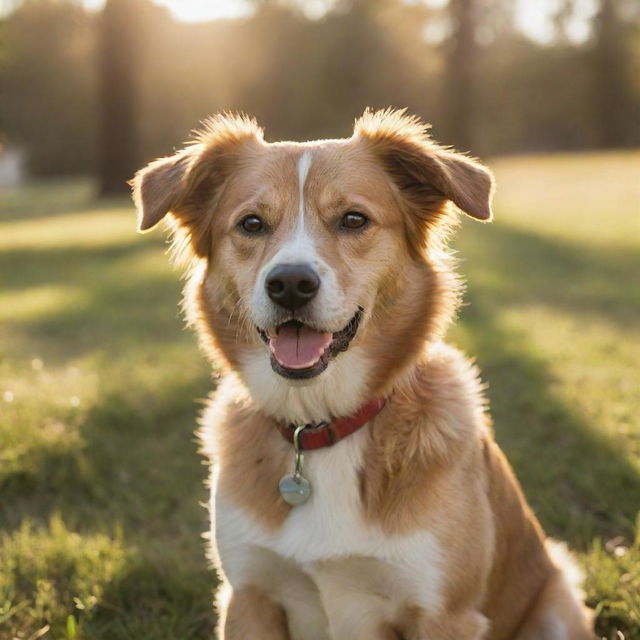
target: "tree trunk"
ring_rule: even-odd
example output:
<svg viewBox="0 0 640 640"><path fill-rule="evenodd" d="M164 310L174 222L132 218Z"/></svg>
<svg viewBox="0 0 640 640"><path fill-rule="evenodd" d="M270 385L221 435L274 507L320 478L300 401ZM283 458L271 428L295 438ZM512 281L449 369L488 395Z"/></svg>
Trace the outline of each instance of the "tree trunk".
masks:
<svg viewBox="0 0 640 640"><path fill-rule="evenodd" d="M594 20L594 81L593 85L596 120L599 133L599 144L604 147L614 147L623 146L627 141L628 130L632 126L630 122L630 104L626 79L628 75L626 67L627 63L625 29L618 16L616 0L601 0L599 11Z"/></svg>
<svg viewBox="0 0 640 640"><path fill-rule="evenodd" d="M100 106L100 144L99 185L101 195L107 195L125 193L128 189L127 182L133 175L138 163L138 152L136 124L136 69L137 53L136 49L137 27L137 0L108 0L100 18L100 81L101 85Z"/></svg>
<svg viewBox="0 0 640 640"><path fill-rule="evenodd" d="M468 150L473 148L476 110L475 89L475 65L478 49L475 38L476 20L476 0L449 0L448 12L452 28L452 34L447 44L447 48L444 95L444 140L462 150Z"/></svg>

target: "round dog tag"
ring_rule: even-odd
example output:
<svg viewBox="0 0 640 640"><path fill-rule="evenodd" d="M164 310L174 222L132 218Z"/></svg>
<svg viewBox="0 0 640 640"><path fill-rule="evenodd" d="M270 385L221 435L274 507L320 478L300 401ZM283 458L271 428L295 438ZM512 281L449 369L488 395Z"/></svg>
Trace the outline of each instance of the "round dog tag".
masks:
<svg viewBox="0 0 640 640"><path fill-rule="evenodd" d="M284 476L279 483L279 490L282 497L288 504L295 506L305 503L309 498L311 494L311 484L307 479L300 475L295 473Z"/></svg>

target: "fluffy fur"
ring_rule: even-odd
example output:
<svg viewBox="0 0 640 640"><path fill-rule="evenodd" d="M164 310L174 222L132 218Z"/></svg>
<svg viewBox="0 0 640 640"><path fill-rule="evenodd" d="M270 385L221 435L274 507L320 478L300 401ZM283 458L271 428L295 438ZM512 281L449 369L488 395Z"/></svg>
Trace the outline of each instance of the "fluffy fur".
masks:
<svg viewBox="0 0 640 640"><path fill-rule="evenodd" d="M397 111L367 112L356 123L352 138L304 143L266 143L254 120L228 115L213 117L188 148L150 164L132 180L141 231L170 215L180 251L192 261L184 306L207 354L227 369L203 416L200 435L211 464L212 556L221 575L219 638L238 640L587 640L592 622L565 564L551 548L493 437L476 368L442 339L458 305L460 288L444 244L459 210L483 222L491 218L492 175L479 162L435 144L420 120ZM359 329L347 352L339 354L319 376L304 381L285 379L271 369L269 349L260 341L257 327L269 332L289 318L264 293L265 274L272 265L303 261L312 266L323 282L316 298L302 309L296 319L321 331L338 333L359 307L364 310ZM290 507L278 494L278 480L293 468L293 448L278 433L277 422L312 422L348 415L373 397L385 397L386 407L362 429L329 448L307 452L304 470L315 490L306 504ZM339 225L344 213L353 210L366 214L369 224L359 232L347 232ZM250 237L238 226L246 214L261 216L265 232Z"/></svg>

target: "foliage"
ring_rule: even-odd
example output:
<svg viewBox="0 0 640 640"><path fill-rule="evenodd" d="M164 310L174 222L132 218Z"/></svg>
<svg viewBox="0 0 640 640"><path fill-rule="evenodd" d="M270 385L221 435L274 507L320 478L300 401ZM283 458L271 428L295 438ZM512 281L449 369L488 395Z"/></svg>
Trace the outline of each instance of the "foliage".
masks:
<svg viewBox="0 0 640 640"><path fill-rule="evenodd" d="M544 45L526 38L513 26L514 0L474 0L479 9L470 33L476 33L477 45L465 53L475 61L473 77L455 79L451 69L462 66L450 53L456 30L451 27L453 7L472 7L472 0L457 0L437 10L431 4L406 0L335 0L324 3L331 8L323 17L309 17L304 0L255 2L256 10L248 18L189 24L173 21L167 11L145 0L125 4L137 11L136 55L130 55L134 89L127 90L138 109L130 138L120 141L121 153L134 154L139 137L139 164L181 143L195 124L216 110L239 109L258 116L270 139L324 137L348 132L348 123L366 107L407 106L434 124L434 132L445 144L461 144L479 155L525 150L582 149L602 145L631 145L640 143L640 12L632 0L598 0L618 8L619 19L604 23L594 14L592 37L576 44L562 31L573 2L562 0L556 40ZM16 11L0 20L3 39L0 64L0 135L7 143L27 146L34 174L93 173L99 153L98 117L104 110L106 96L99 96L97 43L100 15L83 11L75 1L23 0ZM466 115L474 130L473 143L462 139L460 119ZM472 83L474 91L462 91Z"/></svg>
<svg viewBox="0 0 640 640"><path fill-rule="evenodd" d="M73 3L54 3L41 0L31 0L8 18L0 19L0 148L5 143L26 146L29 152L30 168L35 174L60 174L86 172L92 169L96 158L95 115L97 101L94 63L95 51L94 18Z"/></svg>

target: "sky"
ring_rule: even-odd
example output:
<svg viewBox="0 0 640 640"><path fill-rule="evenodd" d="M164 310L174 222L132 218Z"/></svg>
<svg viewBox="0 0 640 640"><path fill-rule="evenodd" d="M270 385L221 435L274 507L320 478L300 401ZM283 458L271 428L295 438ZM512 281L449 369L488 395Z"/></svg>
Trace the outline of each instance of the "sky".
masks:
<svg viewBox="0 0 640 640"><path fill-rule="evenodd" d="M155 4L166 6L175 18L184 21L193 22L218 19L242 17L250 12L249 3L244 0L154 0ZM106 0L83 0L83 4L90 9L100 9Z"/></svg>
<svg viewBox="0 0 640 640"><path fill-rule="evenodd" d="M219 18L234 18L249 14L250 9L249 4L243 0L154 0L156 4L163 5L169 8L172 13L176 18L187 21L195 21Z"/></svg>
<svg viewBox="0 0 640 640"><path fill-rule="evenodd" d="M547 43L553 38L553 28L551 18L560 6L559 0L516 0L515 18L517 26L531 38L540 42ZM597 10L597 0L575 0L574 14L567 24L568 35L573 41L578 42L584 41L589 36L589 25L590 19Z"/></svg>

